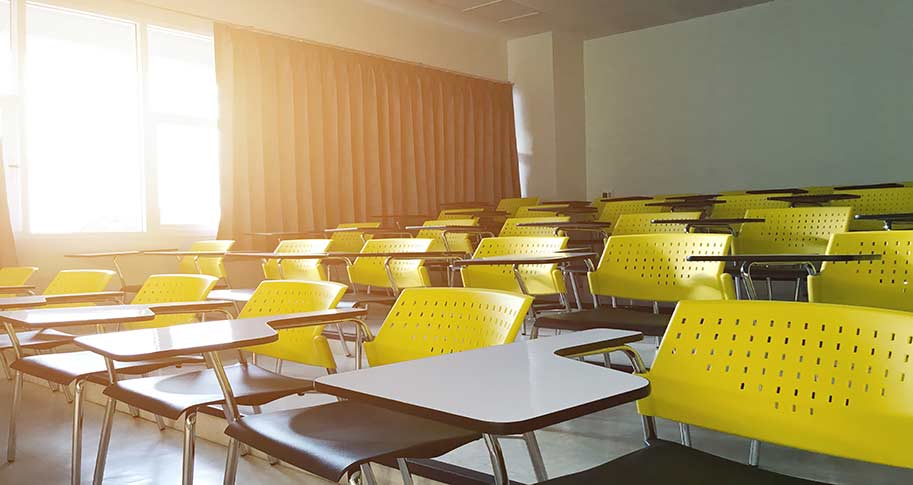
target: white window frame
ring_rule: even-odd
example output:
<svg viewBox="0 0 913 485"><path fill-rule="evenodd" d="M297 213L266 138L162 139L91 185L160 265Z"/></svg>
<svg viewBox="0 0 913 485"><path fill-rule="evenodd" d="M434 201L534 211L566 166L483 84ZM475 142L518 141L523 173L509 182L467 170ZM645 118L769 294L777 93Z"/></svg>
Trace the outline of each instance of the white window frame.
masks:
<svg viewBox="0 0 913 485"><path fill-rule="evenodd" d="M165 121L195 126L218 126L217 122L187 116L155 114L149 109L148 72L148 29L153 26L212 38L212 22L198 18L124 0L31 0L38 4L131 22L136 25L136 34L139 101L140 158L143 183L141 187L143 210L142 228L138 231L111 232L46 233L36 234L31 232L29 225L28 186L28 166L24 115L27 107L24 65L26 54L26 0L11 0L12 12L11 22L14 78L13 95L0 95L0 107L5 113L14 112L17 118L18 143L17 160L5 161L7 165L18 165L18 182L20 198L8 201L13 220L22 221L15 229L17 236L40 239L52 239L62 237L96 240L100 238L124 237L130 239L143 238L141 234L171 234L179 236L213 235L217 229L215 225L161 225L158 204L158 169L155 150L156 124Z"/></svg>

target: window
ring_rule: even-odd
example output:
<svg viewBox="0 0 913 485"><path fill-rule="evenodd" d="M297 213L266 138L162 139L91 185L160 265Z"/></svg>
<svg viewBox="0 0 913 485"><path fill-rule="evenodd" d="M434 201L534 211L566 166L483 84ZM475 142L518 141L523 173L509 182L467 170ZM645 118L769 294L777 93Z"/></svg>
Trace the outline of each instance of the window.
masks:
<svg viewBox="0 0 913 485"><path fill-rule="evenodd" d="M128 22L49 7L29 4L26 10L26 130L28 209L29 227L33 233L114 232L142 231L144 227L144 204L139 117L138 69L136 54L136 25Z"/></svg>
<svg viewBox="0 0 913 485"><path fill-rule="evenodd" d="M216 82L212 39L154 27L150 27L148 32L149 72L148 83L150 128L153 132L153 144L157 169L159 222L163 225L206 225L219 220L218 148Z"/></svg>
<svg viewBox="0 0 913 485"><path fill-rule="evenodd" d="M26 48L18 47L23 60L23 100L7 102L21 113L24 122L15 136L21 137L22 169L10 174L21 187L12 203L14 216L21 213L23 230L37 234L138 232L174 228L213 229L219 220L219 195L217 101L212 37L149 25L144 22L20 0L12 0L20 9ZM0 15L0 33L9 41L10 0L0 0L6 19ZM12 50L0 41L0 62L12 65L17 56L2 56ZM3 75L0 71L0 98L2 102ZM10 86L15 89L16 79L11 75Z"/></svg>
<svg viewBox="0 0 913 485"><path fill-rule="evenodd" d="M12 38L11 20L12 18L12 3L8 0L0 0L0 96L11 93L13 87Z"/></svg>

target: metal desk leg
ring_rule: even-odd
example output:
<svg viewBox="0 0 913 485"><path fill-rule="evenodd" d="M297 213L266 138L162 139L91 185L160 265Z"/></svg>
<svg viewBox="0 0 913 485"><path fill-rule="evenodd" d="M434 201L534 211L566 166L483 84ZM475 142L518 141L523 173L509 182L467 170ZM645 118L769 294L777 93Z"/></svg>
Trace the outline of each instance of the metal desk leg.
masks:
<svg viewBox="0 0 913 485"><path fill-rule="evenodd" d="M121 289L126 289L127 285L123 272L120 266L117 261L117 256L112 257L112 262L121 285Z"/></svg>
<svg viewBox="0 0 913 485"><path fill-rule="evenodd" d="M503 453L496 437L488 434L484 434L483 438L488 449L492 465L494 476L494 481L495 485L507 485L509 482L506 466L504 459Z"/></svg>

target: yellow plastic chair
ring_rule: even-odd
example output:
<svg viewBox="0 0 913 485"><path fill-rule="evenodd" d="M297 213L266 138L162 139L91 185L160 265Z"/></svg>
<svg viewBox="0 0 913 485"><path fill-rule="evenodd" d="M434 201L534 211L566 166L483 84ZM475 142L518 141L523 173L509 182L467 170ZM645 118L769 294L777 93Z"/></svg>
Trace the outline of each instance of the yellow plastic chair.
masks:
<svg viewBox="0 0 913 485"><path fill-rule="evenodd" d="M521 207L514 216L516 218L529 218L552 217L558 216L559 214L555 212L538 210L543 209L553 208L557 209L569 207L569 204L541 204L543 205L527 206Z"/></svg>
<svg viewBox="0 0 913 485"><path fill-rule="evenodd" d="M472 258L482 258L486 257L549 254L567 247L568 237L497 237L483 239L474 253ZM484 288L515 292L521 292L510 265L487 265L485 266L469 266L461 268L463 286L469 288ZM534 296L559 295L563 296L565 292L564 280L561 272L554 263L549 265L523 265L519 267L521 275L527 289L527 293Z"/></svg>
<svg viewBox="0 0 913 485"><path fill-rule="evenodd" d="M149 276L131 302L133 304L204 301L219 279L209 275L169 274ZM125 323L124 327L128 329L157 328L197 321L194 313L187 314L159 315L149 321Z"/></svg>
<svg viewBox="0 0 913 485"><path fill-rule="evenodd" d="M375 288L384 288L389 289L396 293L400 290L406 288L430 286L430 277L421 259L407 260L391 260L389 266L391 275L388 275L384 262L386 258L380 257L360 257L355 259L351 265L347 267L349 278L353 285L363 285ZM421 252L427 252L433 242L433 239L418 238L391 238L366 241L360 253Z"/></svg>
<svg viewBox="0 0 913 485"><path fill-rule="evenodd" d="M227 273L224 266L223 257L207 257L185 256L180 258L179 263L179 272L186 274L200 274L213 276L227 281ZM189 249L191 251L203 251L226 252L230 250L235 241L231 240L211 240L194 242Z"/></svg>
<svg viewBox="0 0 913 485"><path fill-rule="evenodd" d="M418 231L416 238L433 239L430 251L443 251L447 250L451 251L462 252L469 254L473 251L473 244L469 234L451 233L446 235L446 243L444 240L444 231L431 229L423 229ZM423 226L457 226L478 227L478 218L473 218L433 220L425 221Z"/></svg>
<svg viewBox="0 0 913 485"><path fill-rule="evenodd" d="M605 202L596 219L601 222L609 222L614 226L621 215L626 214L651 213L662 212L671 212L663 207L655 206L648 206L645 204L657 202L659 200L654 199L623 201Z"/></svg>
<svg viewBox="0 0 913 485"><path fill-rule="evenodd" d="M830 205L834 206L851 207L854 214L913 213L913 187L870 189L845 192L860 195L859 199L835 201ZM848 229L854 231L880 230L884 228L882 221L866 220L852 220Z"/></svg>
<svg viewBox="0 0 913 485"><path fill-rule="evenodd" d="M277 280L281 279L311 281L327 281L327 274L326 267L318 260L305 260L291 259L281 261L281 272L278 260L269 259L262 266L264 277L269 280ZM274 253L327 253L331 244L331 239L299 239L297 240L283 240L276 246Z"/></svg>
<svg viewBox="0 0 913 485"><path fill-rule="evenodd" d="M511 217L515 216L521 207L538 205L540 201L539 197L525 197L521 198L505 198L500 200L496 208L497 211L507 212Z"/></svg>
<svg viewBox="0 0 913 485"><path fill-rule="evenodd" d="M32 267L24 266L22 267L6 267L0 268L0 286L19 286L26 285L28 281L34 273L38 271L38 267ZM9 294L0 294L0 297L4 295L9 296Z"/></svg>
<svg viewBox="0 0 913 485"><path fill-rule="evenodd" d="M249 301L245 305L237 318L247 318L268 315L275 315L324 310L334 308L342 298L347 289L346 285L333 282L274 280L261 282ZM249 347L245 349L255 354L268 356L281 360L285 360L324 368L332 372L336 370L336 363L327 340L323 334L324 326L312 326L299 328L279 330L279 341L264 345Z"/></svg>
<svg viewBox="0 0 913 485"><path fill-rule="evenodd" d="M545 316L537 319L533 336L542 328L577 331L595 328L610 328L640 331L649 336L662 336L669 322L669 315L660 313L659 302L675 303L684 300L719 300L736 298L733 278L725 272L725 264L721 262L690 262L685 259L692 255L725 255L729 253L733 237L725 234L704 234L678 233L617 236L610 237L595 271L588 273L588 279L595 309ZM653 306L619 306L616 299L624 299L653 302ZM600 307L599 296L611 297L612 307Z"/></svg>
<svg viewBox="0 0 913 485"><path fill-rule="evenodd" d="M404 290L385 319L376 337L363 345L370 366L377 366L513 342L531 305L533 298L515 293L492 290L467 288L414 288Z"/></svg>
<svg viewBox="0 0 913 485"><path fill-rule="evenodd" d="M735 254L819 254L823 253L832 234L847 231L853 210L847 207L809 207L807 208L769 209L746 210L745 218L763 218L765 223L756 223L744 224L734 242L733 248Z"/></svg>
<svg viewBox="0 0 913 485"><path fill-rule="evenodd" d="M528 237L550 237L555 236L555 229L548 227L521 227L517 224L534 223L554 223L569 222L571 218L568 216L552 216L550 217L510 218L505 221L498 235L500 237L513 237L517 236Z"/></svg>
<svg viewBox="0 0 913 485"><path fill-rule="evenodd" d="M105 291L116 272L109 270L61 270L52 280L42 293L44 295L54 295L84 293L92 293ZM64 307L89 306L93 303L84 303L82 304L67 304L47 305L47 307Z"/></svg>
<svg viewBox="0 0 913 485"><path fill-rule="evenodd" d="M794 483L765 470L738 464L657 438L653 416L790 448L898 467L913 468L913 456L909 452L909 431L913 416L908 363L906 359L913 336L913 317L906 312L838 305L759 301L752 302L686 301L679 304L649 372L651 394L637 403L643 417L648 446L614 461L563 479L560 483L605 483L608 478L636 475L639 483L677 482L682 483ZM651 463L651 467L633 467L638 463Z"/></svg>
<svg viewBox="0 0 913 485"><path fill-rule="evenodd" d="M333 233L331 237L332 242L329 247L329 251L334 252L359 252L366 241L372 239L372 235L361 232L355 231L353 232L343 232ZM335 228L340 229L351 228L376 229L381 227L381 222L356 222L354 223L348 223L340 224Z"/></svg>
<svg viewBox="0 0 913 485"><path fill-rule="evenodd" d="M778 194L747 194L743 195L726 195L717 199L725 203L713 205L710 214L710 218L744 218L747 210L752 209L783 209L791 207L788 202L768 200L769 198Z"/></svg>
<svg viewBox="0 0 913 485"><path fill-rule="evenodd" d="M913 312L913 290L910 286L913 282L913 231L874 231L839 233L832 235L826 254L880 254L881 260L832 263L824 262L818 275L808 277L809 302L834 303L884 308Z"/></svg>
<svg viewBox="0 0 913 485"><path fill-rule="evenodd" d="M622 214L611 229L612 236L663 233L681 233L685 232L685 226L681 224L654 224L650 221L658 219L673 219L677 220L700 219L702 214L701 212L653 212L655 213Z"/></svg>

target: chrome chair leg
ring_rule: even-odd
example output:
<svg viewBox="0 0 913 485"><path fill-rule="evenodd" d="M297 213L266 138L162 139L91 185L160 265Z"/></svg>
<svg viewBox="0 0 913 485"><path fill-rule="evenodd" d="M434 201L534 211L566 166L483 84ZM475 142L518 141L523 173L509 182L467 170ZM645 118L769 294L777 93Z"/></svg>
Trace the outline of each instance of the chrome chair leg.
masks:
<svg viewBox="0 0 913 485"><path fill-rule="evenodd" d="M339 338L344 352L346 357L353 357L352 353L345 338L343 330L341 324L337 323L335 326Z"/></svg>
<svg viewBox="0 0 913 485"><path fill-rule="evenodd" d="M522 435L524 441L526 445L531 462L533 467L537 482L542 482L548 480L548 475L538 442L534 432L527 432Z"/></svg>
<svg viewBox="0 0 913 485"><path fill-rule="evenodd" d="M75 395L73 399L73 415L71 443L71 485L79 485L81 481L82 443L82 436L84 416L84 388L86 381L81 379L76 381L74 387Z"/></svg>
<svg viewBox="0 0 913 485"><path fill-rule="evenodd" d="M189 485L193 483L195 451L195 432L197 415L196 410L190 410L185 413L183 431L183 450L182 485Z"/></svg>
<svg viewBox="0 0 913 485"><path fill-rule="evenodd" d="M164 431L167 427L162 416L158 415L155 415L155 420L158 427L160 431Z"/></svg>
<svg viewBox="0 0 913 485"><path fill-rule="evenodd" d="M415 485L411 474L408 468L408 465L405 459L401 458L397 458L397 463L402 477L402 481L404 485Z"/></svg>
<svg viewBox="0 0 913 485"><path fill-rule="evenodd" d="M9 366L7 359L3 350L0 350L0 367L2 367L6 380L10 381L13 380L13 374Z"/></svg>
<svg viewBox="0 0 913 485"><path fill-rule="evenodd" d="M363 479L364 485L377 485L377 481L370 463L360 465L360 469Z"/></svg>
<svg viewBox="0 0 913 485"><path fill-rule="evenodd" d="M68 403L72 404L74 401L74 397L73 392L70 391L69 386L63 385L65 386L61 386L63 390L64 396Z"/></svg>
<svg viewBox="0 0 913 485"><path fill-rule="evenodd" d="M116 408L116 401L112 398L108 398L106 404L104 417L101 429L95 466L93 481L93 485L102 485L104 477L106 462Z"/></svg>
<svg viewBox="0 0 913 485"><path fill-rule="evenodd" d="M687 447L691 447L691 441L690 426L685 423L679 423L680 432L681 438L681 444Z"/></svg>
<svg viewBox="0 0 913 485"><path fill-rule="evenodd" d="M23 376L22 372L15 371L15 378L10 415L10 419L8 433L8 441L7 458L8 462L14 462L16 458L16 421L21 399L21 393Z"/></svg>
<svg viewBox="0 0 913 485"><path fill-rule="evenodd" d="M757 467L759 464L760 442L756 440L751 440L750 444L748 465L752 466Z"/></svg>
<svg viewBox="0 0 913 485"><path fill-rule="evenodd" d="M223 485L235 485L240 452L239 442L234 439L230 439L228 449L223 480Z"/></svg>
<svg viewBox="0 0 913 485"><path fill-rule="evenodd" d="M506 467L502 450L496 437L493 435L484 434L483 438L487 447L492 465L495 485L507 485L509 481Z"/></svg>

